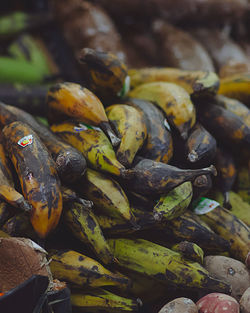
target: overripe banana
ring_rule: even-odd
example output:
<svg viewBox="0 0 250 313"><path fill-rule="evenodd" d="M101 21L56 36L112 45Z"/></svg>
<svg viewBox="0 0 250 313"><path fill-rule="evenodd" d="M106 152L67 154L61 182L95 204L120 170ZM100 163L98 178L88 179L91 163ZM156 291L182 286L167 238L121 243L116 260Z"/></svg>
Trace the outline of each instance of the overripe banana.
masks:
<svg viewBox="0 0 250 313"><path fill-rule="evenodd" d="M21 122L14 122L4 127L3 134L6 145L6 149L16 170L22 189L25 198L32 207L30 215L30 219L34 229L41 238L45 238L58 224L62 210L62 197L60 189L60 182L56 170L56 166L49 153L36 134L29 126Z"/></svg>
<svg viewBox="0 0 250 313"><path fill-rule="evenodd" d="M203 250L196 244L188 241L183 241L179 243L172 246L171 245L171 250L178 252L183 255L184 258L198 263L203 264L203 260L204 254Z"/></svg>
<svg viewBox="0 0 250 313"><path fill-rule="evenodd" d="M100 100L89 90L76 83L70 83L66 82L56 84L49 89L47 96L47 104L50 111L51 109L53 113L58 112L72 118L76 119L81 122L91 125L99 126L105 133L109 138L113 146L117 146L120 142L120 140L115 134L112 129L110 125L103 106Z"/></svg>
<svg viewBox="0 0 250 313"><path fill-rule="evenodd" d="M167 117L169 122L176 128L177 128L183 139L187 139L188 134L189 130L193 127L196 121L196 114L194 106L191 100L189 95L186 90L176 84L164 82L154 82L150 83L147 83L140 85L134 89L129 93L129 97L137 98L147 100L152 102L158 106L163 110Z"/></svg>
<svg viewBox="0 0 250 313"><path fill-rule="evenodd" d="M106 113L108 118L110 122L112 122L121 140L120 144L116 151L117 160L126 167L131 167L133 161L135 156L143 145L147 137L147 130L146 126L142 113L135 108L124 104L114 104L106 108Z"/></svg>

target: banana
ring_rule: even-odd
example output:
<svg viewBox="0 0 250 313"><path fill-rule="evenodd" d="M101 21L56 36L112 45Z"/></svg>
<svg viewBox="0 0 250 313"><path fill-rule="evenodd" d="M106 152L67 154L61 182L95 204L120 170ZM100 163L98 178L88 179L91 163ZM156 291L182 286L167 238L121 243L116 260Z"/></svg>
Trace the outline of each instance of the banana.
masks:
<svg viewBox="0 0 250 313"><path fill-rule="evenodd" d="M155 106L151 102L139 99L131 98L125 98L124 103L132 106L141 111L143 114L147 129L147 139L142 149L141 154L144 157L159 162L168 163L171 159L173 155L173 142L168 123L160 109Z"/></svg>
<svg viewBox="0 0 250 313"><path fill-rule="evenodd" d="M117 159L115 153L111 144L106 136L101 129L96 127L92 127L82 123L72 122L65 122L55 125L51 125L51 130L62 139L77 149L83 154L86 159L89 166L97 170L100 170L104 172L118 176L125 176L130 174L130 171L125 168Z"/></svg>
<svg viewBox="0 0 250 313"><path fill-rule="evenodd" d="M10 237L7 233L1 230L0 231L0 237L2 238L6 238Z"/></svg>
<svg viewBox="0 0 250 313"><path fill-rule="evenodd" d="M196 244L188 241L183 241L179 243L172 246L171 245L171 250L178 252L183 255L184 258L198 263L203 264L203 260L204 254L203 250Z"/></svg>
<svg viewBox="0 0 250 313"><path fill-rule="evenodd" d="M192 129L186 142L186 148L187 158L188 162L196 166L201 166L199 165L205 166L212 163L210 162L212 161L215 155L217 146L216 141L214 138L201 124L197 123Z"/></svg>
<svg viewBox="0 0 250 313"><path fill-rule="evenodd" d="M236 185L236 189L238 194L245 202L250 203L250 170L246 167L240 167L238 170L237 180Z"/></svg>
<svg viewBox="0 0 250 313"><path fill-rule="evenodd" d="M0 201L0 228L5 224L7 220L11 218L15 213L15 212L11 206L5 202L4 201Z"/></svg>
<svg viewBox="0 0 250 313"><path fill-rule="evenodd" d="M129 202L127 197L120 184L113 179L103 174L91 169L87 169L85 177L79 183L76 187L80 195L84 195L86 197L94 203L94 207L103 213L109 216L128 221L136 227L135 221L135 217L131 211Z"/></svg>
<svg viewBox="0 0 250 313"><path fill-rule="evenodd" d="M246 125L242 119L233 113L226 109L222 107L217 105L212 101L207 103L207 105L202 104L198 106L198 117L201 122L206 129L219 141L231 148L233 144L234 145L239 147L243 147L247 149L250 147L250 128Z"/></svg>
<svg viewBox="0 0 250 313"><path fill-rule="evenodd" d="M124 276L114 273L108 270L95 260L75 251L71 250L51 252L50 257L51 261L50 266L53 277L60 280L69 282L70 283L82 287L93 287L114 286L118 288L127 288L131 283L129 279Z"/></svg>
<svg viewBox="0 0 250 313"><path fill-rule="evenodd" d="M71 294L71 303L73 308L82 310L80 312L98 312L102 311L113 312L136 312L139 310L139 306L143 304L141 302L139 299L135 300L119 296L106 290L99 288L100 289L89 290L84 292L79 290L73 291Z"/></svg>
<svg viewBox="0 0 250 313"><path fill-rule="evenodd" d="M102 99L109 100L118 96L124 96L129 87L129 80L127 72L127 68L125 64L114 54L109 52L100 51L89 48L85 48L80 51L79 56L79 61L84 65L84 69L86 72L87 82L90 89L95 93Z"/></svg>
<svg viewBox="0 0 250 313"><path fill-rule="evenodd" d="M232 191L230 191L229 194L231 206L230 212L236 216L237 218L241 220L250 227L250 213L249 215L250 209L250 204L242 200L242 198L236 193ZM218 192L216 192L212 194L212 198L219 202L221 205L222 207L223 205L223 197L222 193Z"/></svg>
<svg viewBox="0 0 250 313"><path fill-rule="evenodd" d="M147 130L145 122L144 122L142 113L135 108L124 104L116 104L110 106L106 108L106 113L108 118L110 122L112 122L118 134L121 139L121 143L117 149L116 154L118 161L126 167L130 167L133 161L135 156L143 145L147 137Z"/></svg>
<svg viewBox="0 0 250 313"><path fill-rule="evenodd" d="M175 68L143 68L141 69L130 69L128 72L131 82L130 81L131 89L143 84L153 82L168 82L176 84L180 86L186 90L190 95L195 96L200 96L215 95L219 88L219 78L216 73L212 72L200 71L193 71L183 70Z"/></svg>
<svg viewBox="0 0 250 313"><path fill-rule="evenodd" d="M71 231L76 238L85 243L89 245L96 255L99 260L106 264L110 264L114 262L114 258L108 245L103 235L102 231L96 218L92 211L81 204L72 202L67 204L64 210L64 221L67 226Z"/></svg>
<svg viewBox="0 0 250 313"><path fill-rule="evenodd" d="M211 211L201 215L199 215L201 219L203 219L212 229L215 232L221 237L230 242L231 246L229 251L231 256L232 257L241 261L244 262L250 248L250 230L248 226L242 221L229 211L221 206L217 206Z"/></svg>
<svg viewBox="0 0 250 313"><path fill-rule="evenodd" d="M192 190L192 186L191 182L186 182L176 187L170 191L166 194L161 196L157 203L153 208L153 212L157 219L162 218L165 220L170 220L175 218L179 216L186 210L190 203L192 199L193 194Z"/></svg>
<svg viewBox="0 0 250 313"><path fill-rule="evenodd" d="M183 138L187 140L188 132L194 125L196 121L196 114L194 106L191 100L189 95L186 90L176 84L164 82L153 82L151 83L146 83L137 87L131 91L128 95L130 97L142 99L150 101L156 104L163 110L167 117L170 123L176 128L177 128Z"/></svg>
<svg viewBox="0 0 250 313"><path fill-rule="evenodd" d="M199 176L192 182L193 190L193 200L198 198L207 194L212 187L212 180L211 175L207 174L209 175L203 175Z"/></svg>
<svg viewBox="0 0 250 313"><path fill-rule="evenodd" d="M75 202L82 205L87 209L91 209L93 206L93 202L91 201L80 198L73 190L68 187L64 186L61 186L61 190L64 204L66 202Z"/></svg>
<svg viewBox="0 0 250 313"><path fill-rule="evenodd" d="M217 94L221 94L228 97L236 99L242 102L248 106L249 106L250 96L249 92L250 78L250 74L248 73L238 73L240 74L235 74L221 79L220 82L220 87Z"/></svg>
<svg viewBox="0 0 250 313"><path fill-rule="evenodd" d="M11 165L9 160L6 155L6 152L3 145L2 139L1 138L0 147L0 198L7 202L12 206L16 208L18 208L24 211L29 212L31 211L31 207L29 203L24 199L23 195L18 192L14 189L14 183L12 175L10 168Z"/></svg>
<svg viewBox="0 0 250 313"><path fill-rule="evenodd" d="M172 283L178 286L194 287L200 289L212 290L214 291L229 293L231 288L228 284L210 277L208 272L198 263L185 260L181 254L146 240L140 239L135 240L119 238L117 239L112 239L108 240L111 248L114 254L119 260L121 266L143 274L152 278L168 284L168 283Z"/></svg>
<svg viewBox="0 0 250 313"><path fill-rule="evenodd" d="M162 225L159 225L160 233L162 237L171 238L177 241L185 241L185 240L196 243L198 245L203 249L206 254L215 254L227 251L230 249L230 244L229 240L223 238L214 233L210 228L196 220L194 213L188 211L183 214L177 218L170 221Z"/></svg>
<svg viewBox="0 0 250 313"><path fill-rule="evenodd" d="M110 125L104 109L103 105L99 99L89 90L76 83L70 83L67 82L63 83L59 83L52 86L49 90L47 96L47 101L48 109L51 110L51 114L58 112L65 115L73 118L85 123L96 126L99 126L109 138L113 146L119 146L120 140L115 134L112 129Z"/></svg>
<svg viewBox="0 0 250 313"><path fill-rule="evenodd" d="M128 179L127 188L141 194L146 195L159 195L164 194L168 192L179 185L187 181L191 181L198 176L205 174L212 174L216 175L216 171L215 167L211 165L210 167L201 169L192 170L184 169L180 169L176 167L163 163L141 158L136 158L137 161L140 161L133 167L133 175L131 179Z"/></svg>
<svg viewBox="0 0 250 313"><path fill-rule="evenodd" d="M244 123L250 128L250 111L247 106L238 100L223 96L224 95L217 95L216 98L216 103L221 106L230 111L236 115L243 119Z"/></svg>
<svg viewBox="0 0 250 313"><path fill-rule="evenodd" d="M68 183L73 182L80 178L84 174L86 167L86 161L82 154L77 150L70 145L62 141L56 136L45 126L38 122L33 116L26 112L20 109L0 102L0 124L3 126L15 121L20 121L30 126L38 135L50 152L52 157L56 163L56 168L61 180L68 184Z"/></svg>
<svg viewBox="0 0 250 313"><path fill-rule="evenodd" d="M218 176L215 178L216 188L223 193L224 200L223 202L223 206L228 209L231 209L230 199L229 194L229 192L232 188L235 182L237 174L234 160L231 154L226 150L220 147L218 147L216 153L215 162L216 168L218 172Z"/></svg>
<svg viewBox="0 0 250 313"><path fill-rule="evenodd" d="M58 224L62 210L62 197L60 189L60 182L56 170L55 164L46 148L32 129L26 124L19 122L14 122L4 127L3 134L7 150L18 176L24 196L32 207L30 218L33 227L40 238L45 238Z"/></svg>

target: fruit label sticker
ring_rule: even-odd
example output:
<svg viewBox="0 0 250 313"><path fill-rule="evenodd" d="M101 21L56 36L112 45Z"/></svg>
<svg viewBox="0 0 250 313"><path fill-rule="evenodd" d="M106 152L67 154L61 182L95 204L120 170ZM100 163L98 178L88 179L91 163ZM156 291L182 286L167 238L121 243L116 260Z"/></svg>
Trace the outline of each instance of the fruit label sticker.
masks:
<svg viewBox="0 0 250 313"><path fill-rule="evenodd" d="M220 205L219 203L213 200L206 198L202 197L196 202L195 203L193 207L193 211L198 215L202 215L207 213L211 211Z"/></svg>
<svg viewBox="0 0 250 313"><path fill-rule="evenodd" d="M164 121L164 125L168 131L171 131L170 125L169 124L166 118Z"/></svg>
<svg viewBox="0 0 250 313"><path fill-rule="evenodd" d="M22 146L20 147L25 147L32 144L33 140L33 136L31 134L26 136L25 136L18 141L18 145Z"/></svg>

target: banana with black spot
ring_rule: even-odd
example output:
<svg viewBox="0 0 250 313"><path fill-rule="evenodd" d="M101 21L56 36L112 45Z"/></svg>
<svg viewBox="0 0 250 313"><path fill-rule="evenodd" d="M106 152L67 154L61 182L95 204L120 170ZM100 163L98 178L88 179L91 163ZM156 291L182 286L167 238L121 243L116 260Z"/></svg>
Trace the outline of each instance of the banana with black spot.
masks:
<svg viewBox="0 0 250 313"><path fill-rule="evenodd" d="M198 263L203 264L204 251L196 244L192 242L187 241L183 241L181 242L176 244L172 246L171 245L171 250L178 252L183 255L184 258Z"/></svg>

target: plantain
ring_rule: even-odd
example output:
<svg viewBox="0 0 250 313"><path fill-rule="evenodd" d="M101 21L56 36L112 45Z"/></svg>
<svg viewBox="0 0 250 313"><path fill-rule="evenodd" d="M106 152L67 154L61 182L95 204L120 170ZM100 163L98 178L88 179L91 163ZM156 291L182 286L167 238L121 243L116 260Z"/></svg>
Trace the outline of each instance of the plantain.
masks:
<svg viewBox="0 0 250 313"><path fill-rule="evenodd" d="M165 220L170 220L175 218L179 216L186 210L190 203L192 199L193 194L192 190L192 186L191 182L184 182L184 183L178 186L171 190L166 194L161 196L159 200L157 202L153 209L154 215L158 218L156 219L162 218Z"/></svg>
<svg viewBox="0 0 250 313"><path fill-rule="evenodd" d="M186 90L190 95L195 96L203 96L214 95L218 91L219 85L219 77L214 72L200 71L193 71L183 70L175 68L143 68L141 69L130 69L128 72L131 82L130 81L131 89L143 84L147 83L156 82L167 82L176 84L180 86Z"/></svg>
<svg viewBox="0 0 250 313"><path fill-rule="evenodd" d="M22 189L25 198L32 207L30 215L30 219L34 229L40 238L45 238L57 225L59 221L62 209L62 195L61 195L59 179L56 170L55 164L46 148L32 129L26 124L19 122L14 122L4 127L3 134L6 145L6 149L16 170Z"/></svg>
<svg viewBox="0 0 250 313"><path fill-rule="evenodd" d="M34 117L28 113L18 108L8 105L6 105L0 102L0 124L3 126L15 121L20 121L30 126L38 135L49 151L56 164L57 171L62 181L68 184L80 178L84 174L86 167L86 161L82 154L77 150L70 145L61 141L58 137L53 134L48 128L40 123L38 123Z"/></svg>
<svg viewBox="0 0 250 313"><path fill-rule="evenodd" d="M223 193L224 200L223 202L223 206L228 209L231 209L230 199L229 194L229 192L232 188L235 182L237 174L234 159L230 153L226 150L220 147L218 147L216 152L215 163L218 173L218 175L215 180L216 186L217 189Z"/></svg>
<svg viewBox="0 0 250 313"><path fill-rule="evenodd" d="M194 287L200 289L212 290L215 291L229 293L231 288L228 284L210 277L208 272L198 263L185 260L181 254L169 249L153 243L149 241L141 239L134 240L119 238L117 239L110 239L108 241L114 253L115 257L119 258L119 261L121 266L143 274L152 278L168 284L168 283L172 283L178 286Z"/></svg>
<svg viewBox="0 0 250 313"><path fill-rule="evenodd" d="M83 154L86 159L89 166L95 169L117 176L125 176L130 175L130 171L125 168L117 159L115 153L111 144L106 136L100 128L90 126L82 123L72 122L65 122L60 124L54 125L51 126L51 130L62 139L77 149Z"/></svg>
<svg viewBox="0 0 250 313"><path fill-rule="evenodd" d="M235 215L238 219L242 220L249 228L250 226L250 213L249 215L250 209L250 204L242 200L242 198L236 193L232 191L229 192L231 207L230 212ZM212 198L219 202L222 207L223 205L223 196L221 192L216 192L212 194Z"/></svg>
<svg viewBox="0 0 250 313"><path fill-rule="evenodd" d="M87 209L91 209L93 206L93 202L89 200L85 200L85 199L79 197L76 193L76 192L69 188L70 187L61 186L61 190L64 204L65 203L68 202L75 202L82 205Z"/></svg>
<svg viewBox="0 0 250 313"><path fill-rule="evenodd" d="M250 77L249 73L241 73L237 74L231 75L221 79L220 82L220 87L218 93L228 97L236 99L242 102L248 106L249 106L250 97L249 92Z"/></svg>
<svg viewBox="0 0 250 313"><path fill-rule="evenodd" d="M50 257L51 261L50 266L52 274L54 278L59 280L66 281L74 285L82 287L93 287L114 286L120 288L127 288L130 284L130 280L127 278L118 274L112 272L107 269L95 260L77 252L72 250L63 250L61 251L51 252Z"/></svg>
<svg viewBox="0 0 250 313"><path fill-rule="evenodd" d="M52 86L49 90L47 96L47 101L48 109L52 111L52 115L54 112L58 112L67 116L88 124L100 127L108 137L111 141L112 145L115 146L119 145L120 140L115 134L112 129L110 125L104 109L103 105L99 99L89 90L76 83L71 83L66 82L62 83L58 83Z"/></svg>
<svg viewBox="0 0 250 313"><path fill-rule="evenodd" d="M167 163L170 161L173 155L173 142L172 137L170 131L169 125L162 112L154 105L151 102L139 99L131 98L126 98L123 102L134 107L142 112L146 124L147 130L147 138L145 143L140 154L149 159L160 162Z"/></svg>
<svg viewBox="0 0 250 313"><path fill-rule="evenodd" d="M94 207L103 213L109 216L128 221L132 223L136 227L135 223L135 219L131 211L129 202L127 197L125 193L119 183L113 179L103 174L91 169L88 169L84 178L76 187L79 193L79 194L83 195L89 199L94 203Z"/></svg>
<svg viewBox="0 0 250 313"><path fill-rule="evenodd" d="M248 226L228 210L220 206L216 206L213 210L199 216L204 221L211 227L213 231L226 240L230 241L231 245L229 252L232 257L241 261L244 262L248 252L250 248L250 230Z"/></svg>
<svg viewBox="0 0 250 313"><path fill-rule="evenodd" d="M217 105L212 102L210 102L205 105L201 104L198 108L198 115L201 122L204 126L215 138L215 139L228 146L228 147L232 147L232 144L239 147L243 147L247 149L250 145L250 129L243 121L243 120L233 113L226 109Z"/></svg>
<svg viewBox="0 0 250 313"><path fill-rule="evenodd" d="M2 139L1 138L0 145L0 198L7 202L12 206L20 209L24 211L29 212L31 211L31 207L29 203L24 199L23 195L16 191L14 187L14 183L12 175L10 168L11 163L10 162L6 155L6 150L3 145Z"/></svg>
<svg viewBox="0 0 250 313"><path fill-rule="evenodd" d="M138 163L134 166L133 171L133 175L131 179L128 179L127 188L144 195L160 195L166 193L181 184L187 181L191 181L195 178L201 175L206 174L211 174L216 175L216 171L215 167L211 165L210 167L201 169L192 170L184 169L180 169L176 167L163 163L154 161L147 159L137 158Z"/></svg>
<svg viewBox="0 0 250 313"><path fill-rule="evenodd" d="M142 113L135 108L124 104L115 104L106 108L106 113L108 118L113 124L118 134L121 139L121 143L117 149L116 154L118 161L126 167L130 167L133 161L135 156L143 145L147 137L147 129L143 117Z"/></svg>
<svg viewBox="0 0 250 313"><path fill-rule="evenodd" d="M192 182L193 190L193 199L196 199L207 194L212 187L212 180L211 175L207 174L209 175L203 175L199 176Z"/></svg>
<svg viewBox="0 0 250 313"><path fill-rule="evenodd" d="M102 311L113 312L137 312L139 309L140 304L141 306L141 302L138 298L136 300L119 296L106 290L100 288L98 289L90 290L86 291L76 290L71 293L71 303L74 309L81 309L81 312L98 312Z"/></svg>
<svg viewBox="0 0 250 313"><path fill-rule="evenodd" d="M229 251L230 247L230 242L214 233L210 228L197 220L195 214L188 211L183 214L177 218L170 221L162 225L158 225L162 235L166 236L167 239L172 238L176 241L185 241L185 240L196 243L198 245L203 249L206 254L217 254L222 252Z"/></svg>
<svg viewBox="0 0 250 313"><path fill-rule="evenodd" d="M203 264L203 260L204 254L203 250L196 244L188 241L183 241L179 243L172 246L171 245L171 250L178 252L183 255L184 258L198 263Z"/></svg>
<svg viewBox="0 0 250 313"><path fill-rule="evenodd" d="M186 142L186 148L187 158L188 162L189 162L194 165L205 165L210 164L214 157L216 152L216 141L214 138L201 124L197 123L192 129Z"/></svg>
<svg viewBox="0 0 250 313"><path fill-rule="evenodd" d="M241 118L242 118L246 126L250 128L250 111L247 106L238 100L221 95L217 95L216 98L216 103L226 109L230 111Z"/></svg>
<svg viewBox="0 0 250 313"><path fill-rule="evenodd" d="M114 98L118 96L124 96L129 89L129 78L127 72L127 67L118 56L112 53L96 50L89 48L85 48L80 51L79 56L79 61L84 65L84 69L86 73L87 82L90 90L97 94L101 99L109 100Z"/></svg>
<svg viewBox="0 0 250 313"><path fill-rule="evenodd" d="M115 260L108 245L103 235L102 231L96 218L92 211L81 204L72 202L67 204L65 209L64 216L64 222L74 235L78 239L83 242L89 245L94 252L98 259L105 264L110 264Z"/></svg>

